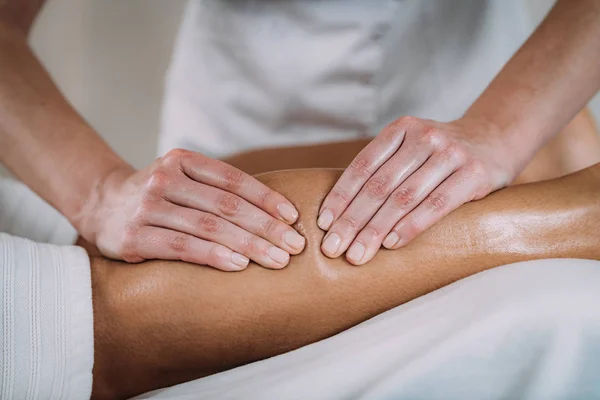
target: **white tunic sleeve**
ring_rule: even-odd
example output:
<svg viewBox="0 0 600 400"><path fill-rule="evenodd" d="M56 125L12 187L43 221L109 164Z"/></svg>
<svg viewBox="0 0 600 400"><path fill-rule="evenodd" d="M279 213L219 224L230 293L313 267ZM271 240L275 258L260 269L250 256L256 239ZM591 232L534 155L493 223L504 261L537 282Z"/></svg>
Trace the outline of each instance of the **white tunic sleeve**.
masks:
<svg viewBox="0 0 600 400"><path fill-rule="evenodd" d="M93 347L93 321L91 289L90 263L86 252L81 248L40 243L1 232L10 230L14 233L26 234L39 240L44 239L66 244L73 240L73 231L53 209L19 184L0 179L0 395L0 399L89 399L92 385Z"/></svg>

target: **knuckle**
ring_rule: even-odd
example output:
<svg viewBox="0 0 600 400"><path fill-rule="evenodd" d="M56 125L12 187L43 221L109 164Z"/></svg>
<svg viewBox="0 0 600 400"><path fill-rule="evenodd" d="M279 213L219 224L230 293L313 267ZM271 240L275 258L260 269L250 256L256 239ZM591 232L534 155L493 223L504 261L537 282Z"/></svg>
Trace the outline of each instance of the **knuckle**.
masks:
<svg viewBox="0 0 600 400"><path fill-rule="evenodd" d="M408 128L417 123L417 118L410 116L403 116L392 122L386 127L385 131L389 137L393 137L400 136L404 135Z"/></svg>
<svg viewBox="0 0 600 400"><path fill-rule="evenodd" d="M190 151L181 148L177 148L169 151L160 159L162 164L168 166L180 165L183 158L187 157Z"/></svg>
<svg viewBox="0 0 600 400"><path fill-rule="evenodd" d="M361 240L362 239L367 243L369 243L376 240L382 236L380 230L375 227L376 226L369 225L368 226L364 228L360 235Z"/></svg>
<svg viewBox="0 0 600 400"><path fill-rule="evenodd" d="M436 212L440 213L444 211L446 208L448 204L448 197L446 194L442 193L434 193L427 198L427 202L431 209L432 209Z"/></svg>
<svg viewBox="0 0 600 400"><path fill-rule="evenodd" d="M421 227L417 221L413 218L411 218L407 220L409 221L405 221L402 225L400 229L402 232L401 237L406 238L404 239L410 240L418 235L421 231Z"/></svg>
<svg viewBox="0 0 600 400"><path fill-rule="evenodd" d="M403 129L408 126L414 125L418 123L419 119L413 116L402 116L393 122L391 125L398 129L398 128Z"/></svg>
<svg viewBox="0 0 600 400"><path fill-rule="evenodd" d="M270 217L268 218L267 218L261 223L259 231L261 235L266 236L267 236L272 232L276 225L276 221L274 218Z"/></svg>
<svg viewBox="0 0 600 400"><path fill-rule="evenodd" d="M171 177L167 172L160 170L154 170L150 175L147 182L146 187L146 192L153 194L160 194L164 192L171 182Z"/></svg>
<svg viewBox="0 0 600 400"><path fill-rule="evenodd" d="M338 204L344 207L350 202L350 197L347 193L342 190L338 189L340 188L336 188L334 189L333 189L330 195L333 200L334 200L334 204L338 205Z"/></svg>
<svg viewBox="0 0 600 400"><path fill-rule="evenodd" d="M189 245L189 241L187 236L183 235L176 235L168 241L168 245L171 249L177 253L182 253L186 251L188 249Z"/></svg>
<svg viewBox="0 0 600 400"><path fill-rule="evenodd" d="M253 254L258 254L265 255L267 252L264 245L264 241L259 237L254 235L252 235L250 239L250 243L249 250Z"/></svg>
<svg viewBox="0 0 600 400"><path fill-rule="evenodd" d="M271 198L272 192L270 189L266 188L262 189L260 189L257 193L257 202L259 207L264 208L268 203L269 205L269 199Z"/></svg>
<svg viewBox="0 0 600 400"><path fill-rule="evenodd" d="M221 213L228 216L232 216L238 213L240 209L241 205L240 198L232 194L228 193L224 193L218 197L217 202L217 207Z"/></svg>
<svg viewBox="0 0 600 400"><path fill-rule="evenodd" d="M440 131L436 128L431 126L425 126L421 133L421 139L423 143L429 146L437 148L442 147L445 143L443 136Z"/></svg>
<svg viewBox="0 0 600 400"><path fill-rule="evenodd" d="M250 254L254 253L255 247L254 235L245 235L242 239L241 247L241 251L245 254Z"/></svg>
<svg viewBox="0 0 600 400"><path fill-rule="evenodd" d="M465 152L460 146L455 143L448 144L442 149L441 154L442 159L449 162L458 163L463 163L465 160Z"/></svg>
<svg viewBox="0 0 600 400"><path fill-rule="evenodd" d="M360 224L359 223L359 222L354 216L350 215L344 215L340 218L340 222L341 222L349 227L354 230L358 229Z"/></svg>
<svg viewBox="0 0 600 400"><path fill-rule="evenodd" d="M241 170L232 167L228 167L225 172L225 176L224 177L225 181L225 185L228 189L233 190L239 189L243 185L245 178L245 174Z"/></svg>
<svg viewBox="0 0 600 400"><path fill-rule="evenodd" d="M255 235L245 235L240 246L241 253L254 259L258 257L265 256L267 253L264 240L259 237Z"/></svg>
<svg viewBox="0 0 600 400"><path fill-rule="evenodd" d="M408 187L400 187L392 194L392 198L393 202L396 206L400 208L404 208L410 206L415 200L415 189Z"/></svg>
<svg viewBox="0 0 600 400"><path fill-rule="evenodd" d="M222 228L222 224L217 217L207 214L203 214L198 218L198 222L199 229L206 233L206 234L213 235L220 231Z"/></svg>
<svg viewBox="0 0 600 400"><path fill-rule="evenodd" d="M348 168L357 176L362 177L370 175L370 162L366 157L362 155L358 155L350 164Z"/></svg>
<svg viewBox="0 0 600 400"><path fill-rule="evenodd" d="M206 265L217 266L221 264L225 260L223 259L226 253L227 252L219 251L220 245L212 244L209 249L207 253L201 257L201 263Z"/></svg>
<svg viewBox="0 0 600 400"><path fill-rule="evenodd" d="M387 183L387 179L383 177L374 177L368 181L365 187L366 193L371 197L375 199L382 199L386 197L389 193L389 191Z"/></svg>

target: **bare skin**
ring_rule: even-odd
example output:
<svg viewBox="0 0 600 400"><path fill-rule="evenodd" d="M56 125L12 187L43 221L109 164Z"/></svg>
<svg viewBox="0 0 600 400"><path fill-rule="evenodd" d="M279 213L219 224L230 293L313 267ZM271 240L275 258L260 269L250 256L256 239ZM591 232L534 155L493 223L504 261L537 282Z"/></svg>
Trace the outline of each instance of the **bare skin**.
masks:
<svg viewBox="0 0 600 400"><path fill-rule="evenodd" d="M289 226L296 218L297 213L285 198L261 185L250 176L210 158L177 151L137 172L116 154L68 103L27 44L27 36L44 0L0 0L0 161L37 193L65 215L84 237L109 257L135 262L154 258L182 260L228 270L244 269L250 259L268 268L283 268L291 255L301 251L304 244ZM455 167L472 184L450 195L443 213L429 214L421 229L434 222L462 202L485 195L511 181L531 159L538 149L581 110L600 85L598 41L599 35L600 0L560 0L545 21L461 119L449 124L401 117L392 126L408 138L414 147L402 146L400 167L423 160L426 153L461 158L455 166L443 161L429 170L425 162L418 172L428 184L447 177ZM210 219L206 225L186 225L185 221L203 219L223 205L240 204L248 210L241 220L230 220L225 212ZM362 158L372 163L394 150L385 145L385 131ZM334 256L346 249L357 232L334 222L331 228L345 239ZM346 209L333 192L325 208L330 208L337 219ZM215 224L228 227L230 234L215 238L209 231ZM360 186L353 179L340 181L340 187L350 192ZM424 136L441 145L435 148L417 145ZM372 254L384 238L380 236L366 244ZM454 191L458 183L449 177L447 186ZM385 222L400 216L391 213L382 217ZM247 246L248 239L257 242L261 246ZM392 179L401 179L392 167ZM172 251L173 244L187 251ZM355 217L364 222L368 214ZM264 222L256 225L256 215ZM270 226L276 226L275 232L268 232ZM197 172L191 176L181 170Z"/></svg>
<svg viewBox="0 0 600 400"><path fill-rule="evenodd" d="M300 211L300 221L294 226L307 238L307 249L301 254L292 258L289 267L281 271L268 271L252 265L242 273L224 273L183 263L158 261L127 265L97 257L92 257L92 269L95 335L94 398L122 398L201 377L288 351L333 335L384 311L460 279L492 267L517 261L553 257L600 258L600 248L595 230L596 221L600 218L600 164L583 171L557 179L511 187L484 199L459 208L402 250L378 252L373 261L363 267L353 267L343 258L329 259L320 252L319 244L324 234L317 226L315 220L321 202L342 171L318 169L271 172L258 176L259 180L291 199ZM348 162L364 144L354 142L294 149L260 151L232 158L229 162L252 173L283 167L306 166L334 166ZM589 151L579 158L573 156L582 149L564 146L568 135L532 164L529 175L521 177L522 181L551 178L598 160L600 148L593 130L585 133ZM542 165L555 165L560 159L565 169L544 170ZM591 126L589 120L579 120L574 127ZM333 153L340 157L320 157ZM576 129L566 134L579 134Z"/></svg>
<svg viewBox="0 0 600 400"><path fill-rule="evenodd" d="M318 206L339 175L336 171L288 172L265 176L260 179L273 189L282 191L300 208L302 230L309 242L306 251L292 261L289 270L282 273L260 269L252 262L248 270L236 276L178 262L153 262L132 266L94 257L92 261L94 292L96 351L93 396L97 398L121 398L199 377L296 348L335 333L380 312L463 277L500 264L527 259L561 256L598 258L598 245L592 221L598 221L598 191L600 172L595 168L563 179L509 189L480 202L460 208L401 252L382 252L365 268L350 268L344 259L328 260L317 249L323 233L315 226ZM133 175L133 170L112 151L65 100L27 46L26 35L43 0L0 0L0 121L0 159L39 194L64 213L93 242L98 232L84 219L86 203L104 189ZM564 57L553 57L538 38L520 58L522 64L532 64L528 76L537 76L548 91L540 97L550 99L542 112L529 112L544 122L543 131L556 130L582 107L593 86L580 76L594 76L586 49L570 45L567 36L553 49ZM497 84L485 101L479 103L480 109L496 115L501 103L512 104L517 108L538 104L534 89L525 82L518 62L502 76L517 85ZM579 62L558 80L552 78L574 59ZM559 60L545 75L539 75L539 64L545 64ZM125 259L122 249L103 249ZM286 220L273 203L271 214ZM508 111L500 115L507 121L517 121ZM501 237L507 227L512 228L510 237ZM149 183L154 174L135 181ZM181 242L163 242L179 244L173 250L182 252ZM559 23L569 26L568 18ZM519 101L512 101L514 92Z"/></svg>
<svg viewBox="0 0 600 400"><path fill-rule="evenodd" d="M558 0L539 27L507 63L461 118L448 123L406 116L402 116L385 127L373 141L358 154L323 202L319 214L318 225L328 232L322 244L323 253L333 258L345 253L351 264L360 265L370 260L382 245L390 250L403 246L455 208L466 202L479 199L511 183L544 144L558 133L585 105L600 88L600 0ZM399 201L403 206L400 211L396 206Z"/></svg>
<svg viewBox="0 0 600 400"><path fill-rule="evenodd" d="M259 177L261 181L293 199L301 214L297 228L307 237L307 248L302 254L293 257L288 268L278 271L270 271L252 265L241 273L227 273L182 263L157 261L134 265L126 265L100 258L92 259L95 338L94 398L121 398L205 376L250 362L283 353L333 335L384 311L460 279L492 267L524 260L557 257L600 259L600 245L596 225L600 218L600 165L575 174L549 181L515 186L459 208L403 249L379 251L371 263L362 267L353 267L344 258L330 259L320 253L319 244L324 234L314 223L321 201L340 175L339 170L303 170L268 173Z"/></svg>
<svg viewBox="0 0 600 400"><path fill-rule="evenodd" d="M586 168L600 161L600 139L595 122L589 110L585 109L574 118L560 133L543 147L512 184L517 184L538 181L557 177ZM279 169L320 168L346 168L360 151L369 143L370 139L316 145L300 146L257 150L230 157L224 160L229 164L238 168L250 174L258 174Z"/></svg>
<svg viewBox="0 0 600 400"><path fill-rule="evenodd" d="M290 255L302 251L305 242L289 225L297 220L297 212L287 200L250 176L218 160L184 150L173 150L147 167L137 171L118 156L86 122L66 100L27 44L27 35L44 0L0 0L0 161L33 190L67 217L85 239L96 246L105 256L130 262L140 262L147 259L174 259L205 265L228 271L245 269L250 259L265 267L278 269L286 266ZM211 230L216 226L226 228L227 234L215 236ZM229 217L232 209L241 211L236 218ZM173 251L173 245L186 247L186 251ZM195 225L186 221L202 221Z"/></svg>

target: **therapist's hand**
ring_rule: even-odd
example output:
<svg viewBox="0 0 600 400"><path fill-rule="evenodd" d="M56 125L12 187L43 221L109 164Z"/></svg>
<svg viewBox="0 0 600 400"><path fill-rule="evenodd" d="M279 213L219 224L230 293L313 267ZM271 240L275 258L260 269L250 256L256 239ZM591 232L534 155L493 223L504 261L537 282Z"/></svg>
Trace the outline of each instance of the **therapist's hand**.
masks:
<svg viewBox="0 0 600 400"><path fill-rule="evenodd" d="M478 120L461 119L450 123L442 123L410 117L402 117L389 125L367 146L360 152L341 177L324 201L319 212L318 226L327 232L321 246L323 253L330 257L338 257L347 250L346 258L353 264L360 265L370 261L382 245L389 249L396 249L405 245L444 216L464 203L481 198L511 182L517 169L497 129Z"/></svg>
<svg viewBox="0 0 600 400"><path fill-rule="evenodd" d="M290 254L297 254L303 250L306 241L290 225L298 219L298 212L289 201L252 177L233 167L198 153L182 150L173 150L143 170L122 169L114 172L99 187L86 210L80 233L108 257L135 263L150 259L179 260L209 266L228 271L245 269L250 259L267 268L283 268L288 264Z"/></svg>

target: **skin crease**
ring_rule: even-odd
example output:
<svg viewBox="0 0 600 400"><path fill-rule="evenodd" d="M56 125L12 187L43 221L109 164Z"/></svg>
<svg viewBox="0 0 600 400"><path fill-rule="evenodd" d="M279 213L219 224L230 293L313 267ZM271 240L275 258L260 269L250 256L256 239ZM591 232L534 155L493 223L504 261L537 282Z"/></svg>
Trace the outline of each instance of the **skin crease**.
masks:
<svg viewBox="0 0 600 400"><path fill-rule="evenodd" d="M271 271L252 265L244 272L228 273L177 262L154 261L136 265L128 265L96 257L92 257L92 273L95 333L95 355L93 399L125 398L151 390L187 381L285 352L333 335L384 311L467 276L502 264L531 259L554 257L600 258L600 248L595 226L600 216L600 164L581 172L558 179L512 187L498 192L485 199L462 206L401 250L378 252L373 261L363 267L353 267L343 258L329 259L320 252L319 245L324 233L316 226L316 214L323 199L342 171L318 169L271 172L258 176L259 180L289 197L300 211L300 221L294 226L308 239L305 251L292 259L288 267L279 271ZM533 161L530 175L520 179L542 179L564 174L568 169L537 173L546 164L560 163L573 169L598 160L600 148L589 118L574 121L571 128L554 148L550 143L545 155ZM235 157L228 161L250 172L287 167L296 162L312 167L322 162L344 164L365 144L352 142L295 149L284 149L270 157L256 157L273 151L265 150ZM590 142L576 164L574 154L581 148L564 146L569 136L580 134ZM336 154L340 158L329 157L324 161L320 154Z"/></svg>

